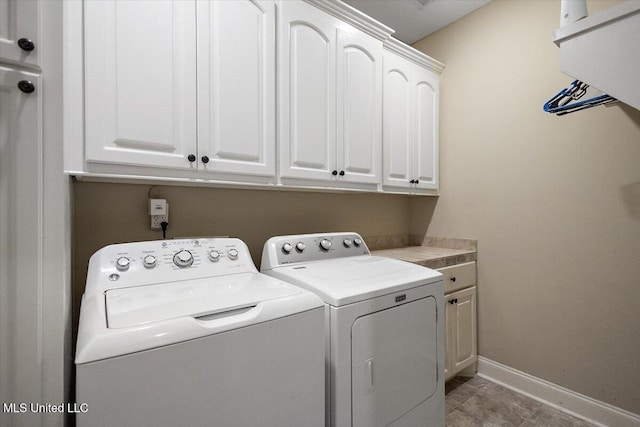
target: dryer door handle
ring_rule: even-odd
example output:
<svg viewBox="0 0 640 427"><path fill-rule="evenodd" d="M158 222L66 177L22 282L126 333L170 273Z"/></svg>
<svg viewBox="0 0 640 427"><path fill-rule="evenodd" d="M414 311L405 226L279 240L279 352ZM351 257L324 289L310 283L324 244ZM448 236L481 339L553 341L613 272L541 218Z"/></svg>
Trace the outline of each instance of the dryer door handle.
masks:
<svg viewBox="0 0 640 427"><path fill-rule="evenodd" d="M375 388L374 379L374 367L373 363L375 358L373 357L364 362L365 378L364 384L365 388L364 393L366 395L372 394Z"/></svg>

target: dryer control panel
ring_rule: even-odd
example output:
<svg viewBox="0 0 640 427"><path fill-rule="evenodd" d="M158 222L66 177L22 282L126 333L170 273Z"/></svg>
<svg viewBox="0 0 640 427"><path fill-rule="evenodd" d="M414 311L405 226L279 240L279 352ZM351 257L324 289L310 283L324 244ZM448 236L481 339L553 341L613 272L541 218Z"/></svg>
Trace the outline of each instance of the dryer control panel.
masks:
<svg viewBox="0 0 640 427"><path fill-rule="evenodd" d="M91 284L85 289L85 293L102 292L112 289L210 277L232 274L257 272L247 247L241 240L234 238L194 238L184 239L151 241L109 245L99 250L90 259L87 284Z"/></svg>
<svg viewBox="0 0 640 427"><path fill-rule="evenodd" d="M326 259L340 258L363 255L371 255L361 235L353 232L340 232L338 233L326 233L280 236L270 238L265 244L263 251L261 270L268 270L280 265L314 261Z"/></svg>

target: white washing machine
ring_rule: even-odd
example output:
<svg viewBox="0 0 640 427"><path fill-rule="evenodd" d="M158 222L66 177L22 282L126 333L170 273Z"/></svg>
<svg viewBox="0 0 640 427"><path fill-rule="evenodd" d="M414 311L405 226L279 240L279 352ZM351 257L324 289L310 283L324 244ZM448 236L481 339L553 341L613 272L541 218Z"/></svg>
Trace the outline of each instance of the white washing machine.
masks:
<svg viewBox="0 0 640 427"><path fill-rule="evenodd" d="M167 426L276 427L325 426L324 308L322 300L312 293L258 272L244 243L234 238L201 238L130 243L107 246L94 254L90 260L86 287L82 301L76 353L76 403L87 412L77 414L77 426Z"/></svg>
<svg viewBox="0 0 640 427"><path fill-rule="evenodd" d="M315 292L325 301L327 365L327 425L333 427L420 427L445 426L444 374L444 327L443 282L441 273L413 264L371 255L362 238L357 233L327 233L273 237L264 246L261 268L262 272Z"/></svg>

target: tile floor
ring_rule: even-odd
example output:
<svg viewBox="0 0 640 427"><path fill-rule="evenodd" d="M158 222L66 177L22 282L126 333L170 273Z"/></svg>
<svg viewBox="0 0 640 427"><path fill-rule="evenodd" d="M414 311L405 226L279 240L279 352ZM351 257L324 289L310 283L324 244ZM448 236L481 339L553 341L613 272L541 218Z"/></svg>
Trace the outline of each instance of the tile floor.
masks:
<svg viewBox="0 0 640 427"><path fill-rule="evenodd" d="M496 384L480 377L457 377L446 383L446 427L488 426L507 426L530 427L536 426L555 427L586 427L594 425L585 421L574 417Z"/></svg>

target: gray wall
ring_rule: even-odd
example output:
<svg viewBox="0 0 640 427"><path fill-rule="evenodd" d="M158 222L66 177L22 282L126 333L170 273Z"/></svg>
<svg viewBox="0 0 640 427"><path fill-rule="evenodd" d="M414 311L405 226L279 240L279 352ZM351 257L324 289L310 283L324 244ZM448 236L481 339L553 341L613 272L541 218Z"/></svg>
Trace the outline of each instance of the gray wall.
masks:
<svg viewBox="0 0 640 427"><path fill-rule="evenodd" d="M414 45L447 65L441 80L441 195L433 211L435 200L411 199L412 231L438 236L473 237L479 240L479 354L517 369L638 414L640 409L640 112L624 105L603 106L560 117L542 112L544 102L573 80L559 71L558 49L552 42L552 32L559 24L559 1L495 1ZM590 13L614 3L589 2Z"/></svg>

